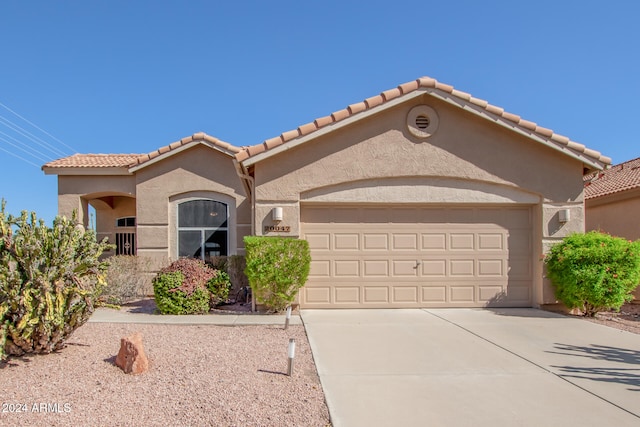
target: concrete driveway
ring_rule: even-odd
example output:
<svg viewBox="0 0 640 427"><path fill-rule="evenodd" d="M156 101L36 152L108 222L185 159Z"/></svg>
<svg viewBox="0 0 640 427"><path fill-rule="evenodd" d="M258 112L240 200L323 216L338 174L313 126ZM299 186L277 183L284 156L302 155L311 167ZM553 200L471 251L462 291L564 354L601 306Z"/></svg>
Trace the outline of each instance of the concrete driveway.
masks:
<svg viewBox="0 0 640 427"><path fill-rule="evenodd" d="M329 408L334 427L379 426L618 426L640 426L640 336L584 321L533 309L444 309L374 310L305 310L301 312Z"/></svg>

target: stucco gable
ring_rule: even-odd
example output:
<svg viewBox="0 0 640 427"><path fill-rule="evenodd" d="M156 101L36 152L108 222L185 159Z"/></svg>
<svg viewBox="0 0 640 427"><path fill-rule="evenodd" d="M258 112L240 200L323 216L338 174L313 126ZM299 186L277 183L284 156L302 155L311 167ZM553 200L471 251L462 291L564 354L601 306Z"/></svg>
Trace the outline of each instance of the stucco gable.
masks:
<svg viewBox="0 0 640 427"><path fill-rule="evenodd" d="M130 167L130 171L134 172L158 161L163 160L182 151L193 147L199 144L202 144L221 152L231 157L239 153L241 149L219 139L202 132L199 132L168 145L162 147L157 150L147 154L139 156Z"/></svg>
<svg viewBox="0 0 640 427"><path fill-rule="evenodd" d="M269 157L346 126L422 95L426 94L445 101L462 109L473 113L498 125L502 126L561 152L582 162L590 169L602 169L611 163L611 159L601 154L535 123L523 119L519 116L506 112L501 108L490 104L486 101L475 97L429 77L424 77L408 82L335 112L330 115L322 117L256 145L245 147L234 157L245 166L249 166Z"/></svg>

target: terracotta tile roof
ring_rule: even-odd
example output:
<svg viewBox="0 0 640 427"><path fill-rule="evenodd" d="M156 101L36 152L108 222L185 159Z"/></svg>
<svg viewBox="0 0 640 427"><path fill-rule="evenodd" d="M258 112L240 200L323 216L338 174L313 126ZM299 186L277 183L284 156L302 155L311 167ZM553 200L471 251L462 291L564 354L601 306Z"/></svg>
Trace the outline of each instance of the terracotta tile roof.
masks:
<svg viewBox="0 0 640 427"><path fill-rule="evenodd" d="M602 171L597 171L587 175L584 177L585 193L585 199L591 199L636 188L640 188L640 157L614 166L609 169Z"/></svg>
<svg viewBox="0 0 640 427"><path fill-rule="evenodd" d="M405 83L358 103L350 105L344 109L335 112L328 116L322 117L301 126L294 130L285 132L278 136L264 141L263 143L243 148L235 157L241 162L251 157L287 143L295 139L304 137L362 112L376 108L417 90L425 90L436 93L440 91L494 116L500 117L528 133L532 133L539 137L592 159L597 163L607 165L611 163L611 159L594 150L589 149L583 145L573 141L566 137L555 133L549 129L539 126L535 123L523 119L519 116L506 112L501 108L490 104L484 100L476 98L469 94L455 89L430 77L424 77Z"/></svg>
<svg viewBox="0 0 640 427"><path fill-rule="evenodd" d="M136 161L140 154L75 154L71 156L55 160L44 165L43 167L52 168L98 168L121 167L127 167Z"/></svg>
<svg viewBox="0 0 640 427"><path fill-rule="evenodd" d="M160 156L187 145L195 141L205 141L228 152L232 155L237 154L241 149L204 133L200 132L160 148L150 153L144 154L77 154L67 157L55 160L44 165L43 168L108 168L113 167L128 168L142 165L147 162Z"/></svg>

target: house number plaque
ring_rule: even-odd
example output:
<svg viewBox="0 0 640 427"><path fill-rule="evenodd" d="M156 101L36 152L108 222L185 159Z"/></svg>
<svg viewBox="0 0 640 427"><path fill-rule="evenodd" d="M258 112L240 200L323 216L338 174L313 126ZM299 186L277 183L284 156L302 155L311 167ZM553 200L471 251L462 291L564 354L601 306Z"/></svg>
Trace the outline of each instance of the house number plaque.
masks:
<svg viewBox="0 0 640 427"><path fill-rule="evenodd" d="M290 232L290 226L265 226L264 228L264 232Z"/></svg>

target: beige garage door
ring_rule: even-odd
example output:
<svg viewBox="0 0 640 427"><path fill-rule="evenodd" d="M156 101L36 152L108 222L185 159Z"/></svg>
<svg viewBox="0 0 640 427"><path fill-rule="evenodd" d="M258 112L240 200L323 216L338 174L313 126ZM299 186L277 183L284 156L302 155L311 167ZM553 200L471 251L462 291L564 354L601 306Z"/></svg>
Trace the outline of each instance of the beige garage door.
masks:
<svg viewBox="0 0 640 427"><path fill-rule="evenodd" d="M307 308L457 307L510 306L531 306L532 280L532 212L530 207L465 207L341 206L318 206L308 205L301 208L302 236L311 244L312 264L308 282L300 293L301 306Z"/></svg>

